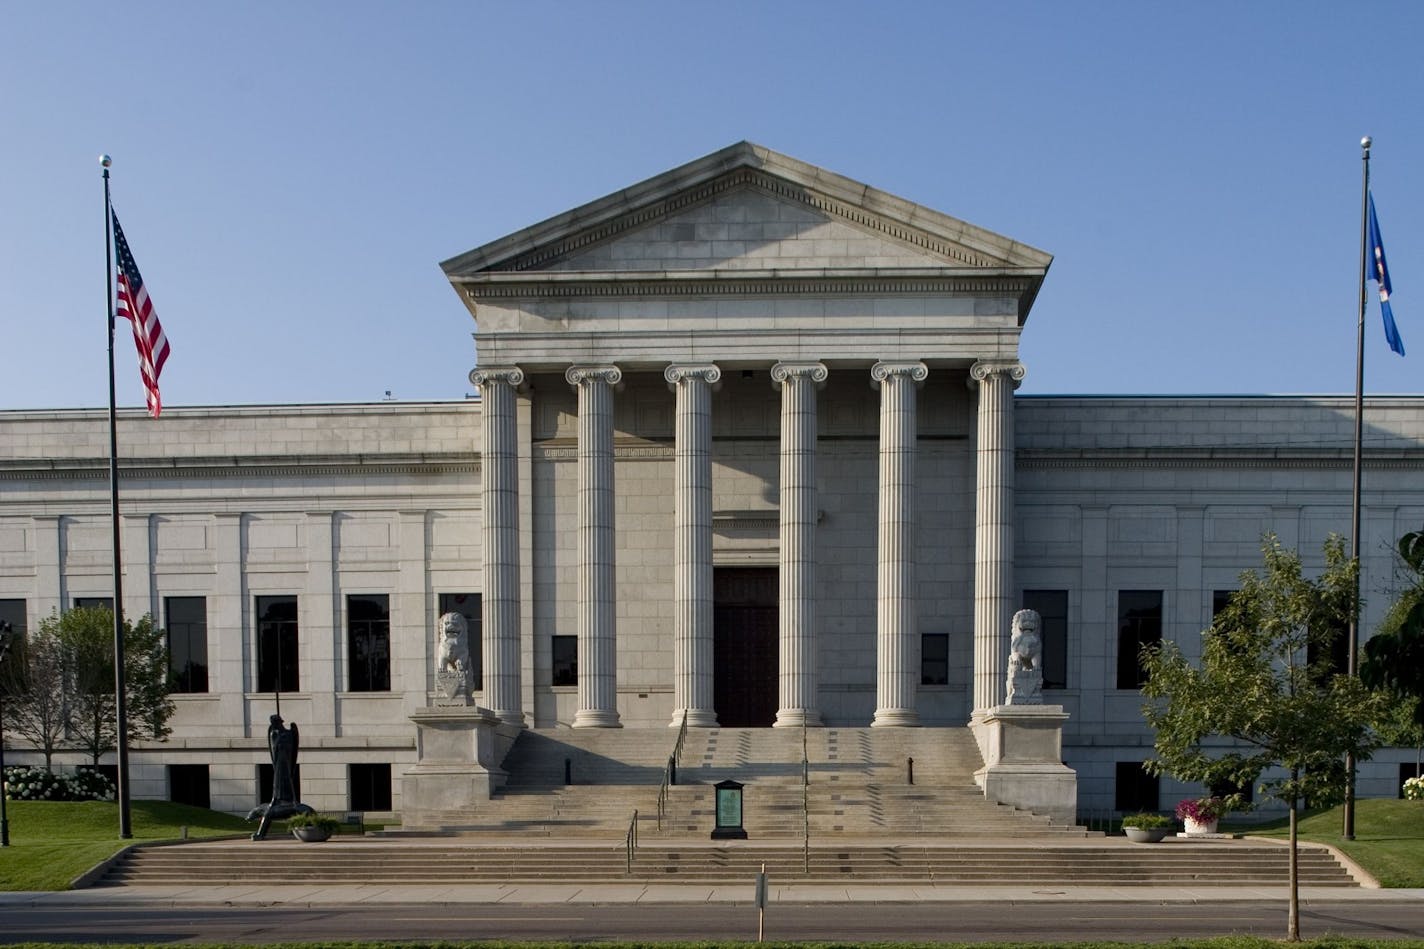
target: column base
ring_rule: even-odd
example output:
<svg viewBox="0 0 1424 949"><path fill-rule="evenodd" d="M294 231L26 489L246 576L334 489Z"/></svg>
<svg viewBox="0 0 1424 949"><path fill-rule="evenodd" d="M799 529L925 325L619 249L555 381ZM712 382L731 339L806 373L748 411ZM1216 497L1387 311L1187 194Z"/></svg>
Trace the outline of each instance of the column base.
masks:
<svg viewBox="0 0 1424 949"><path fill-rule="evenodd" d="M772 727L799 727L803 726L814 727L822 724L819 712L813 709L779 709Z"/></svg>
<svg viewBox="0 0 1424 949"><path fill-rule="evenodd" d="M614 710L581 709L575 712L571 727L578 728L592 727L599 728L620 728L621 724L618 713Z"/></svg>
<svg viewBox="0 0 1424 949"><path fill-rule="evenodd" d="M493 715L499 718L502 723L519 727L524 727L526 723L524 712L520 709L514 709L510 710L492 710Z"/></svg>
<svg viewBox="0 0 1424 949"><path fill-rule="evenodd" d="M920 723L918 713L911 709L877 709L871 723L871 727L918 727Z"/></svg>
<svg viewBox="0 0 1424 949"><path fill-rule="evenodd" d="M703 709L680 709L673 713L669 726L673 728L680 728L685 717L688 728L716 728L719 724L715 711Z"/></svg>

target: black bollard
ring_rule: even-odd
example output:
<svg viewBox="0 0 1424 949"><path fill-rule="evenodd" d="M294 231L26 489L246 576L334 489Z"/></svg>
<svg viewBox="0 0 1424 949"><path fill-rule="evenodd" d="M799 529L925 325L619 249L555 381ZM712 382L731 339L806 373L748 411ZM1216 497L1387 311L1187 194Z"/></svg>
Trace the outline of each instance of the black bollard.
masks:
<svg viewBox="0 0 1424 949"><path fill-rule="evenodd" d="M564 784L567 786L572 784L571 767L571 759L566 757L564 760Z"/></svg>
<svg viewBox="0 0 1424 949"><path fill-rule="evenodd" d="M908 785L914 785L914 760L912 756L907 759L907 769Z"/></svg>

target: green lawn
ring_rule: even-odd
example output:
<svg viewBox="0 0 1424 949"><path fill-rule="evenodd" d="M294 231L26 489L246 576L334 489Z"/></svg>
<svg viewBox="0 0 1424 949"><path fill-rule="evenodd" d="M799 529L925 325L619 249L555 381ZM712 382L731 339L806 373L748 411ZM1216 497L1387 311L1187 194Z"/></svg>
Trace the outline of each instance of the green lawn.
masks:
<svg viewBox="0 0 1424 949"><path fill-rule="evenodd" d="M1343 812L1341 807L1309 812L1300 822L1301 839L1331 844L1357 862L1387 887L1424 888L1424 802L1399 800L1368 799L1357 801L1355 820L1355 841L1346 841L1341 838ZM1283 838L1288 836L1287 820L1283 818L1250 830L1253 834Z"/></svg>
<svg viewBox="0 0 1424 949"><path fill-rule="evenodd" d="M132 841L119 840L118 804L111 802L62 802L6 801L11 846L0 850L0 890L66 890L72 880L131 842L177 839L181 834L181 827L188 826L189 837L212 837L250 833L254 826L230 815L174 803L144 800L130 803Z"/></svg>

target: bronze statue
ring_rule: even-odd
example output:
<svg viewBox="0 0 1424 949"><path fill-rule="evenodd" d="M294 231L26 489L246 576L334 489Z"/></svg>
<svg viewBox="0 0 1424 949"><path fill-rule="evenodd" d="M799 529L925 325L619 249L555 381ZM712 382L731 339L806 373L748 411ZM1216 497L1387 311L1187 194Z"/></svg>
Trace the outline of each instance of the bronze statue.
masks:
<svg viewBox="0 0 1424 949"><path fill-rule="evenodd" d="M299 732L295 722L284 728L281 714L272 714L270 718L267 738L273 771L272 800L255 808L246 816L249 821L260 817L261 822L257 831L252 834L252 840L264 840L272 820L286 818L298 813L312 813L314 808L301 803L297 777L297 761L299 746Z"/></svg>

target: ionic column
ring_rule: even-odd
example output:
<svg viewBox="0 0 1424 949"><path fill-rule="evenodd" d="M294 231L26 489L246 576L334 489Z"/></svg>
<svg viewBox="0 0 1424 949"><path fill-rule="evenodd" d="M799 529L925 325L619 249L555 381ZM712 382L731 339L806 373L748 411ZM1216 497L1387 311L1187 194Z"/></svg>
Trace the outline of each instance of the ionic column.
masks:
<svg viewBox="0 0 1424 949"><path fill-rule="evenodd" d="M920 675L917 597L915 593L915 465L917 453L917 412L916 387L927 378L928 368L920 362L876 363L871 369L872 382L881 392L879 463L878 588L877 621L877 705L872 726L914 726L920 724L915 704Z"/></svg>
<svg viewBox="0 0 1424 949"><path fill-rule="evenodd" d="M815 603L817 594L815 570L816 560L815 534L817 515L815 456L817 430L816 389L829 376L826 366L815 362L785 362L774 365L770 374L782 393L780 454L779 661L779 705L775 727L819 725Z"/></svg>
<svg viewBox="0 0 1424 949"><path fill-rule="evenodd" d="M578 689L579 705L572 723L574 727L619 727L616 688L616 646L614 514L613 389L622 379L621 371L615 366L575 366L566 371L566 380L578 390Z"/></svg>
<svg viewBox="0 0 1424 949"><path fill-rule="evenodd" d="M674 551L674 710L670 726L679 728L685 718L689 727L717 727L713 695L712 468L711 463L711 390L721 377L716 365L672 365L665 370L665 378L676 393Z"/></svg>
<svg viewBox="0 0 1424 949"><path fill-rule="evenodd" d="M520 631L521 626L517 432L515 391L525 378L518 367L484 367L473 370L468 377L480 392L483 447L481 462L481 490L483 529L484 584L481 598L483 690L484 704L506 723L522 725Z"/></svg>
<svg viewBox="0 0 1424 949"><path fill-rule="evenodd" d="M1021 362L1006 360L988 360L975 363L970 370L969 386L978 386L978 394L974 640L974 716L1003 703L1005 672L1015 598L1013 586L1014 541L1014 455L1013 392L1026 374Z"/></svg>

